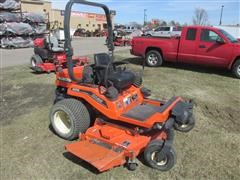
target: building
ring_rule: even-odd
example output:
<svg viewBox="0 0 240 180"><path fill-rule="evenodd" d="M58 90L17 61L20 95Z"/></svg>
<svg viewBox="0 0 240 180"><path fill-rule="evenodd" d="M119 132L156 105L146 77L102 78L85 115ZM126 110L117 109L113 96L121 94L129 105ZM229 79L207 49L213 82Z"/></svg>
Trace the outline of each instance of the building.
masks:
<svg viewBox="0 0 240 180"><path fill-rule="evenodd" d="M23 13L24 12L36 12L49 14L49 20L52 28L55 24L55 27L63 27L64 15L64 10L52 9L52 6L51 1L45 0L21 0L22 4L21 4ZM70 26L71 30L75 30L78 28L83 28L87 31L93 32L98 29L102 30L106 28L106 18L104 14L89 13L87 12L72 11L71 15L71 19Z"/></svg>
<svg viewBox="0 0 240 180"><path fill-rule="evenodd" d="M96 29L100 29L101 30L106 28L106 19L105 15L101 14L91 13L75 11L72 11L71 16L71 20L70 25L71 29L83 28L86 30L92 31L93 33ZM63 24L64 18L64 10L62 10L52 9L51 13L53 22L54 21L58 21L60 26L64 25Z"/></svg>

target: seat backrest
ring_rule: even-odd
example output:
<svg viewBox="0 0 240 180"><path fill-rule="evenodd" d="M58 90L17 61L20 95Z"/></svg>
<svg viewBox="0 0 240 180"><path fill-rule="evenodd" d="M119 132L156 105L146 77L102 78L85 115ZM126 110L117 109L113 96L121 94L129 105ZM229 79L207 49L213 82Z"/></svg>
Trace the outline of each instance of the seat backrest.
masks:
<svg viewBox="0 0 240 180"><path fill-rule="evenodd" d="M50 37L46 37L45 40L45 47L49 49L50 51L53 47L57 47L55 48L59 47L58 41L56 37L52 36Z"/></svg>
<svg viewBox="0 0 240 180"><path fill-rule="evenodd" d="M96 77L99 84L103 83L105 79L106 69L98 69L98 67L103 67L107 68L107 66L110 62L111 61L111 57L106 53L98 53L100 54L95 54L94 57L94 61L96 69L95 72L96 70ZM112 65L110 65L109 70L109 71L112 70Z"/></svg>
<svg viewBox="0 0 240 180"><path fill-rule="evenodd" d="M111 60L110 56L106 53L98 53L100 54L95 54L94 57L95 66L107 66Z"/></svg>

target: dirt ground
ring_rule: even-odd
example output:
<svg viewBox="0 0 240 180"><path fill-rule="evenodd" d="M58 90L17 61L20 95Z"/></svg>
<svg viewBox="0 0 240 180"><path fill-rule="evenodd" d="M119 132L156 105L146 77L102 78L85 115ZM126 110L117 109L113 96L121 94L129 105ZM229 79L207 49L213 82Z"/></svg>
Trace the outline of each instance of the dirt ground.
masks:
<svg viewBox="0 0 240 180"><path fill-rule="evenodd" d="M188 179L240 179L240 123L239 118L240 108L240 80L233 78L229 72L207 68L203 68L191 66L167 64L163 67L155 68L150 68L146 67L144 73L144 85L152 90L152 98L167 99L174 95L180 95L187 99L193 99L195 103L195 107L194 111L197 122L196 126L191 132L186 134L176 132L174 144L177 154L177 162L173 169L167 172L162 172L149 168L139 161L139 167L136 171L132 172L123 167L117 167L109 171L99 174L86 163L65 153L64 146L68 142L56 136L49 127L49 111L53 103L54 95L54 74L43 74L39 75L33 74L26 64L16 67L10 67L2 69L1 76L1 117L0 121L1 133L1 171L0 178L3 179L115 179ZM128 59L130 68L141 70L141 58L135 58L129 54L129 50L116 53L116 59Z"/></svg>

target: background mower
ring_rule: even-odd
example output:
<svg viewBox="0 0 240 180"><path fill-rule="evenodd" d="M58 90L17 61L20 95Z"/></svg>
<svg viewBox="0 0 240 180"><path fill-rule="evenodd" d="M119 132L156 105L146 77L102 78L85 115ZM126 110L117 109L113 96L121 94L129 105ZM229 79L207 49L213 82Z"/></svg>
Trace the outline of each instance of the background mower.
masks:
<svg viewBox="0 0 240 180"><path fill-rule="evenodd" d="M34 54L31 58L30 62L31 68L34 72L40 73L45 72L51 72L55 71L57 66L66 67L67 64L66 55L64 51L64 48L60 47L57 38L49 35L44 38L37 38L34 42ZM87 57L73 57L74 64L77 65L81 65L89 62Z"/></svg>
<svg viewBox="0 0 240 180"><path fill-rule="evenodd" d="M113 32L113 42L114 46L129 46L131 45L131 41L130 37L127 36L127 33L121 30L119 30L115 29ZM106 44L108 44L108 35L106 39Z"/></svg>
<svg viewBox="0 0 240 180"><path fill-rule="evenodd" d="M65 145L66 151L91 164L101 172L105 171L117 166L125 165L131 170L135 170L137 166L136 159L140 154L143 154L144 160L150 167L163 171L167 171L173 167L176 161L176 154L172 144L174 132L174 128L182 132L188 132L194 127L195 121L193 114L193 104L190 102L185 102L181 97L173 97L167 101L154 100L149 98L150 91L142 87L141 78L132 72L121 67L122 62L113 61L113 51L114 49L112 31L112 24L108 7L102 4L84 1L85 0L72 0L67 3L65 11L64 24L65 35L66 39L65 44L65 49L68 65L66 69L59 69L56 73L56 99L50 113L51 124L56 134L65 139L72 140L78 138L81 140ZM71 8L74 3L78 3L102 8L105 12L107 21L109 38L107 46L110 54L103 53L94 55L94 65L74 66L72 55L73 55L70 37L70 31L69 27Z"/></svg>

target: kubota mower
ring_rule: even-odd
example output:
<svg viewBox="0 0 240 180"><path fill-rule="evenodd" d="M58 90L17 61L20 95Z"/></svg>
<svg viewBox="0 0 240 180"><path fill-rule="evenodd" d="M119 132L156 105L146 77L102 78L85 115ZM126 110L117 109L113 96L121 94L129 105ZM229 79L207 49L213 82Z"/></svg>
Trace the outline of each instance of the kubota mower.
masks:
<svg viewBox="0 0 240 180"><path fill-rule="evenodd" d="M188 132L194 127L195 121L193 114L193 103L184 101L181 97L173 97L167 101L156 100L148 98L151 92L142 86L141 79L142 78L120 66L123 62L113 61L113 51L114 49L112 31L112 24L108 7L102 4L80 0L70 0L66 6L64 20L65 40L65 49L68 64L67 69L59 69L56 73L56 99L50 114L51 124L56 134L65 139L72 140L79 137L79 141L65 145L66 151L91 164L101 172L105 171L117 166L126 165L131 171L137 168L136 158L143 153L144 161L151 167L162 171L166 171L172 168L176 161L176 155L172 144L174 132L174 128L182 132ZM74 66L72 58L73 53L71 45L69 25L70 20L71 8L74 3L78 3L102 8L105 12L108 26L109 39L108 44L109 54L103 53L94 55L94 64L82 66Z"/></svg>
<svg viewBox="0 0 240 180"><path fill-rule="evenodd" d="M64 48L59 47L58 40L53 36L48 36L44 38L37 38L34 42L34 54L31 58L30 63L31 69L35 72L39 73L46 72L51 72L56 71L57 66L62 66L60 67L65 68L67 64L66 55L64 51ZM73 57L74 64L77 65L82 65L89 62L87 57Z"/></svg>

